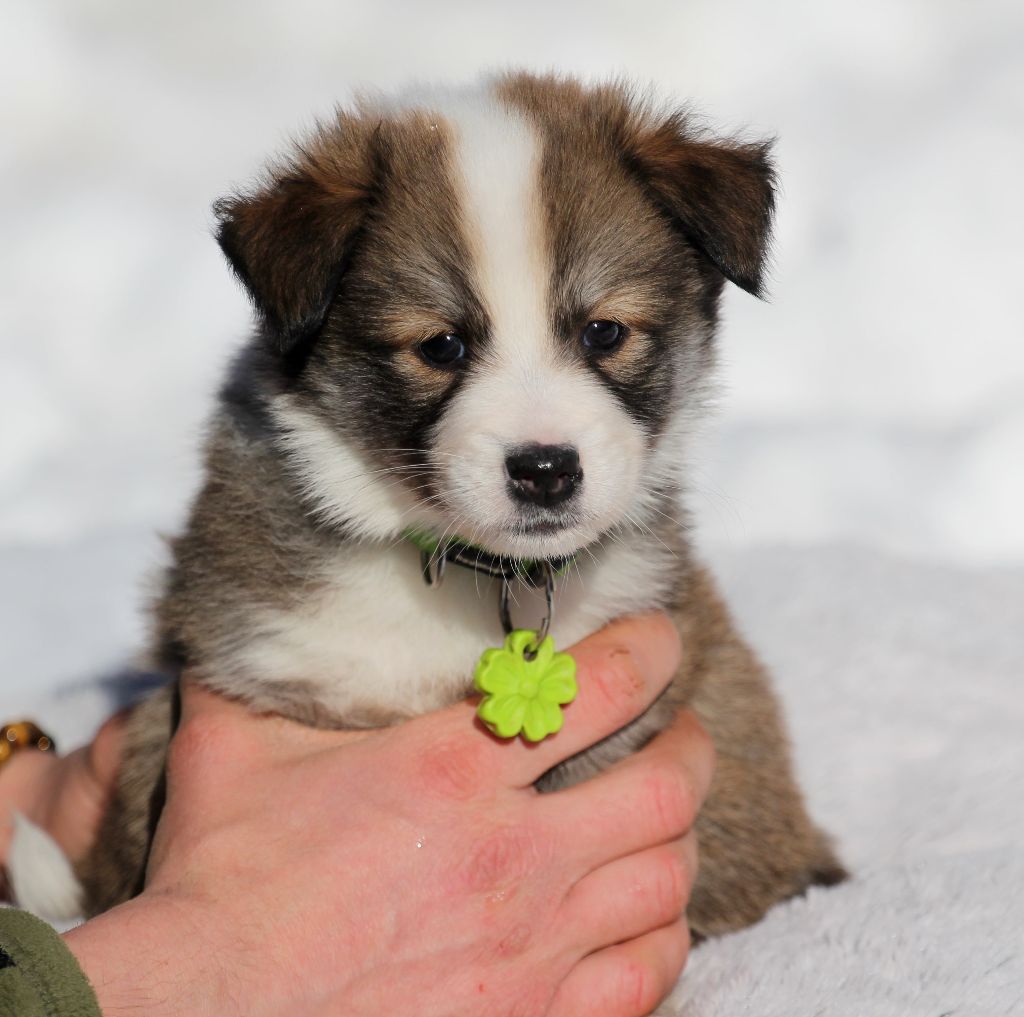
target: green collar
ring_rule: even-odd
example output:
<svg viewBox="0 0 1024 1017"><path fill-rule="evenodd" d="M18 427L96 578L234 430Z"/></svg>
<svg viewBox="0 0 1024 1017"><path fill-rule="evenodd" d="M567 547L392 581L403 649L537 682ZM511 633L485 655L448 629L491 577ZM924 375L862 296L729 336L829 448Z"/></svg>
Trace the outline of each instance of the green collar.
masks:
<svg viewBox="0 0 1024 1017"><path fill-rule="evenodd" d="M414 528L407 528L402 535L420 550L424 569L424 577L428 585L434 585L443 573L444 565L449 562L495 578L502 578L507 582L517 578L534 587L542 586L545 581L545 565L549 566L556 576L564 572L577 560L579 552L549 559L537 559L517 558L495 555L485 549L454 537L445 539L443 543L431 533Z"/></svg>

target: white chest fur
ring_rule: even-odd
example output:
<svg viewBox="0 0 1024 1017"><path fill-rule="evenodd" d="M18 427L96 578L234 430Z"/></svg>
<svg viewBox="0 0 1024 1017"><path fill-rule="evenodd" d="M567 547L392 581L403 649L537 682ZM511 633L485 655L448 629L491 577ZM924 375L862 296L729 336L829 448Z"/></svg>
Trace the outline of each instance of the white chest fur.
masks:
<svg viewBox="0 0 1024 1017"><path fill-rule="evenodd" d="M503 636L498 614L498 581L450 564L441 586L430 588L423 582L418 551L407 543L387 548L365 544L348 546L334 560L325 562L321 578L306 602L292 611L266 611L258 618L257 633L232 662L234 674L265 684L300 683L324 708L342 717L348 714L411 716L450 704L468 693L475 662L486 647L500 644ZM558 647L563 649L616 617L666 605L678 565L670 552L650 539L636 536L614 541L582 558L557 582L552 634ZM513 623L518 627L536 627L543 613L544 594L517 582L512 585L510 600Z"/></svg>

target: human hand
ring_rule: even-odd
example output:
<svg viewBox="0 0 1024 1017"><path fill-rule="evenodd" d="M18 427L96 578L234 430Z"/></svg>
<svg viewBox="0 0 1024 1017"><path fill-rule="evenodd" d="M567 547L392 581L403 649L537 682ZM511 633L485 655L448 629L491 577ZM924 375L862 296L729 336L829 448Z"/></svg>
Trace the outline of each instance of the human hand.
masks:
<svg viewBox="0 0 1024 1017"><path fill-rule="evenodd" d="M167 804L154 846L145 893L68 934L67 941L92 979L105 1014L325 1015L547 1015L648 1013L671 988L686 958L689 937L682 915L695 873L696 849L691 826L710 779L711 743L688 714L643 750L590 782L543 796L531 787L541 773L627 723L653 701L676 669L679 653L675 628L661 616L616 623L575 647L582 693L560 735L534 746L499 742L475 727L469 702L386 730L345 734L307 728L279 718L261 716L191 685L185 692L182 724L171 746Z"/></svg>
<svg viewBox="0 0 1024 1017"><path fill-rule="evenodd" d="M95 837L100 820L114 786L120 754L124 714L119 712L104 723L91 744L64 756L31 750L16 753L0 772L0 867L7 856L13 829L13 814L18 812L50 834L70 860L77 861L87 853Z"/></svg>

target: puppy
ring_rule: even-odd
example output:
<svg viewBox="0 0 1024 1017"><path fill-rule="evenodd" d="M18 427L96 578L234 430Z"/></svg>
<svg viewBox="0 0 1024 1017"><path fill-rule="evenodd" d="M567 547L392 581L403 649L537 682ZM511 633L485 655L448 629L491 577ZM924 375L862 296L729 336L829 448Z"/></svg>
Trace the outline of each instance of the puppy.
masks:
<svg viewBox="0 0 1024 1017"><path fill-rule="evenodd" d="M503 640L499 589L517 628L550 625L557 646L566 647L618 616L653 610L671 611L681 632L685 661L666 694L635 723L544 775L543 791L583 780L643 745L684 705L696 711L718 748L718 773L698 826L703 860L688 915L694 932L705 937L751 924L777 901L844 875L827 839L809 819L795 783L782 719L762 668L736 631L710 577L691 555L685 509L687 441L709 398L719 299L726 281L760 294L773 212L773 173L767 145L711 139L682 112L663 111L620 84L589 87L561 77L500 76L475 89L364 101L325 124L255 188L217 203L217 239L255 306L257 326L223 387L205 445L205 481L173 553L155 613L155 662L262 710L328 728L388 725L464 698L480 653ZM88 914L105 909L140 891L171 728L172 695L166 691L139 707L131 720L121 780L95 850L78 871Z"/></svg>

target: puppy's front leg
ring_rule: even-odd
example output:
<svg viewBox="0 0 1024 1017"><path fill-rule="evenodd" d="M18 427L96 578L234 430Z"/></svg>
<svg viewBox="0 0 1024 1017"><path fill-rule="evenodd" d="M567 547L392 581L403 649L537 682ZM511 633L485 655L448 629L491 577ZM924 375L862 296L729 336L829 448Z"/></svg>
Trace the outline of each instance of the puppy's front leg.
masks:
<svg viewBox="0 0 1024 1017"><path fill-rule="evenodd" d="M816 884L831 885L847 877L826 836L811 822L793 772L789 743L780 712L766 672L737 631L707 572L696 571L678 615L688 673L682 677L687 702L712 736L718 759L712 788L697 824L700 852L700 871L688 912L691 929L702 938L742 928L760 919L769 907Z"/></svg>

